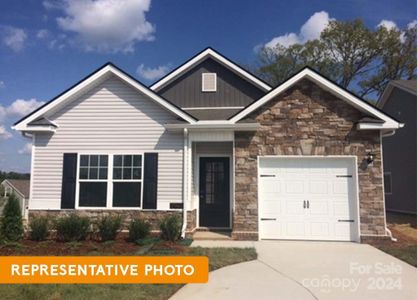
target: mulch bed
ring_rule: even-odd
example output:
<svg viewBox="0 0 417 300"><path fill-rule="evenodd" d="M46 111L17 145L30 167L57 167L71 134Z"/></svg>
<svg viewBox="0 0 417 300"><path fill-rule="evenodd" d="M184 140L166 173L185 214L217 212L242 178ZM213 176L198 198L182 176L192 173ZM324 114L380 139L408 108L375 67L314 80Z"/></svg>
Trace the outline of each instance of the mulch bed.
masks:
<svg viewBox="0 0 417 300"><path fill-rule="evenodd" d="M165 255L176 255L187 251L187 247L181 244L163 241L158 240L146 245L137 245L136 243L128 242L124 236L120 236L114 241L102 242L94 240L88 240L80 242L59 242L54 240L50 240L39 242L25 239L18 243L9 243L0 245L0 256L72 256L93 255L91 256L106 255Z"/></svg>
<svg viewBox="0 0 417 300"><path fill-rule="evenodd" d="M394 228L390 227L392 234L397 240L396 242L392 241L389 239L377 239L369 243L372 245L379 248L381 247L396 248L403 248L411 246L417 245L417 240L409 236L404 234L400 231Z"/></svg>

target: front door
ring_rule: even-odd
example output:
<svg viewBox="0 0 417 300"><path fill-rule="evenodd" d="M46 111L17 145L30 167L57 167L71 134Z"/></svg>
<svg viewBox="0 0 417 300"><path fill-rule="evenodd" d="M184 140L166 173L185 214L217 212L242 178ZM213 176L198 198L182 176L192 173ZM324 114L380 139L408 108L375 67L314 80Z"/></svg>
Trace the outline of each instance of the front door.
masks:
<svg viewBox="0 0 417 300"><path fill-rule="evenodd" d="M230 227L230 174L229 170L230 162L228 157L202 157L200 160L199 195L199 227Z"/></svg>

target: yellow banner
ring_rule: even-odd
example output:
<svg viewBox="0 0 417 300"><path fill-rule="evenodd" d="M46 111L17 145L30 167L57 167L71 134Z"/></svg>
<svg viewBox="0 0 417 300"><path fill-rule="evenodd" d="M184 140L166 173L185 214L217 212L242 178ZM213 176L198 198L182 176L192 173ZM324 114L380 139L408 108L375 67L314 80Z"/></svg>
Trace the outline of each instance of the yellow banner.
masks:
<svg viewBox="0 0 417 300"><path fill-rule="evenodd" d="M8 257L0 257L0 284L19 284L30 283L43 284L52 283L71 284L75 283L84 284L96 284L111 283L126 284L149 283L204 283L208 281L208 258L201 256L160 256L156 257L150 256L93 256L89 257L83 256L62 256L58 257L46 256L12 256Z"/></svg>

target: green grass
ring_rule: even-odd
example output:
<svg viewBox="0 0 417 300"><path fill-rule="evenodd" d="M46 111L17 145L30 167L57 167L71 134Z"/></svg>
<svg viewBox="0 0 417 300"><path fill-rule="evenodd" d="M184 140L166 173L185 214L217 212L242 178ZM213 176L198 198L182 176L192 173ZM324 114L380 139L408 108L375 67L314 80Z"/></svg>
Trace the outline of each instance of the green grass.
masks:
<svg viewBox="0 0 417 300"><path fill-rule="evenodd" d="M133 299L167 299L184 285L178 284L146 284L124 285L49 285L0 285L0 299L5 300L13 299L26 300L32 299L53 300L77 300L98 299L102 300L111 299L111 300L120 299L126 300ZM209 256L209 267L211 271L225 266L242 262L256 259L257 255L254 248L247 248L243 249L233 248L204 248L199 247L195 248L189 248L186 254L180 255L199 256Z"/></svg>
<svg viewBox="0 0 417 300"><path fill-rule="evenodd" d="M379 247L379 249L387 253L416 267L417 267L417 245L414 245L401 248L399 248Z"/></svg>

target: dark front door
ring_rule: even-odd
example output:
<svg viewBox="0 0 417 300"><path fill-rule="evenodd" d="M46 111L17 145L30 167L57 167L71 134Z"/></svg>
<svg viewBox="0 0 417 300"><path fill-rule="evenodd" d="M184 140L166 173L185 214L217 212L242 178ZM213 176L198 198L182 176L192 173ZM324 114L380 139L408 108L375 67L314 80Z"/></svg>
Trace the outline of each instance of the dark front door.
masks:
<svg viewBox="0 0 417 300"><path fill-rule="evenodd" d="M230 165L229 158L225 157L209 157L205 158L200 158L200 170L199 193L200 198L199 213L199 225L202 227L230 227L230 176L229 167Z"/></svg>

